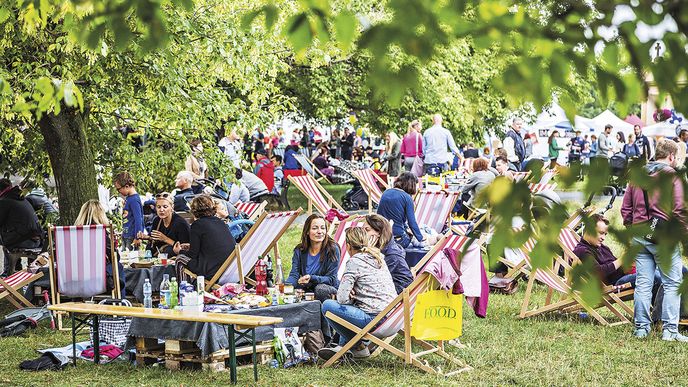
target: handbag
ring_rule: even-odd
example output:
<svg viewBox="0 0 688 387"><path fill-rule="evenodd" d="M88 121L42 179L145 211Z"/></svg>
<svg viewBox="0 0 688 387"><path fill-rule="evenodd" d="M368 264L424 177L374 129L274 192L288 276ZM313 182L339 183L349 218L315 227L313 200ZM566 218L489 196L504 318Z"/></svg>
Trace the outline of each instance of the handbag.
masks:
<svg viewBox="0 0 688 387"><path fill-rule="evenodd" d="M650 231L644 237L647 241L653 243L658 243L655 236L658 232L656 231L662 230L667 223L665 219L655 216L650 216L650 211L647 191L643 189L644 202L647 215L648 213Z"/></svg>
<svg viewBox="0 0 688 387"><path fill-rule="evenodd" d="M423 157L419 152L418 140L418 136L420 136L420 134L419 133L416 137L416 155L411 169L411 173L412 173L417 177L422 177L424 173L423 169Z"/></svg>
<svg viewBox="0 0 688 387"><path fill-rule="evenodd" d="M462 313L463 295L459 294L455 295L449 290L432 290L423 293L417 296L411 328L411 335L417 339L422 340L449 340L457 338L462 335Z"/></svg>
<svg viewBox="0 0 688 387"><path fill-rule="evenodd" d="M122 316L102 316L99 320L99 341L114 345L118 347L124 347L127 340L127 335L131 322L131 318ZM106 299L99 302L99 304L106 305L119 305L131 307L131 303L125 299ZM93 324L90 325L90 339L92 346L94 343L93 332L94 334Z"/></svg>

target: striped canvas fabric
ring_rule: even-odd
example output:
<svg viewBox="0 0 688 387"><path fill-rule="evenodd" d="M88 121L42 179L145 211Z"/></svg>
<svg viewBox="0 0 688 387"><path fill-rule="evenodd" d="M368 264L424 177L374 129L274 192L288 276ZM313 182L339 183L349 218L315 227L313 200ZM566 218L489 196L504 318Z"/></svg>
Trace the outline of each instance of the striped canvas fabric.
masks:
<svg viewBox="0 0 688 387"><path fill-rule="evenodd" d="M262 205L259 203L249 202L241 203L243 202L238 202L233 205L237 208L237 210L246 214L249 218L253 216L254 212Z"/></svg>
<svg viewBox="0 0 688 387"><path fill-rule="evenodd" d="M578 243L579 239L578 235L570 228L565 227L561 231L559 235L559 241L562 246L572 251L573 251Z"/></svg>
<svg viewBox="0 0 688 387"><path fill-rule="evenodd" d="M531 173L527 172L512 172L513 177L515 182L518 182L526 178Z"/></svg>
<svg viewBox="0 0 688 387"><path fill-rule="evenodd" d="M535 183L531 183L530 185L529 183L529 188L533 194L536 194L545 191L550 190L554 190L556 187L556 183L550 184Z"/></svg>
<svg viewBox="0 0 688 387"><path fill-rule="evenodd" d="M303 176L291 176L290 180L296 184L298 188L302 191L307 198L313 201L313 204L317 211L321 213L324 217L331 208L327 201L318 188L318 184L311 175L305 175Z"/></svg>
<svg viewBox="0 0 688 387"><path fill-rule="evenodd" d="M255 230L251 229L252 233L250 238L244 238L241 242L242 276L246 276L253 268L257 262L259 256L265 256L283 230L287 228L293 221L298 213L298 211L287 211L285 212L269 213L259 222L254 225ZM227 283L240 283L239 270L236 260L232 261L218 281L221 286Z"/></svg>
<svg viewBox="0 0 688 387"><path fill-rule="evenodd" d="M362 187L374 203L379 203L381 198L382 192L378 184L378 179L374 176L375 172L371 169L364 169L362 170L357 170L352 172L355 177L361 182Z"/></svg>
<svg viewBox="0 0 688 387"><path fill-rule="evenodd" d="M460 192L434 191L420 191L415 198L415 214L418 225L428 225L439 233L442 233L444 226L448 224L448 219L454 206L456 201L460 196Z"/></svg>
<svg viewBox="0 0 688 387"><path fill-rule="evenodd" d="M294 154L294 156L297 161L300 165L308 174L314 176L312 177L317 177L316 172L307 157L301 154Z"/></svg>
<svg viewBox="0 0 688 387"><path fill-rule="evenodd" d="M106 293L106 225L90 225L88 226L73 226L55 227L54 232L55 255L58 291L62 296L81 297L85 298Z"/></svg>
<svg viewBox="0 0 688 387"><path fill-rule="evenodd" d="M354 227L362 227L366 224L362 217L357 217L352 220L348 220L341 222L338 226L336 230L333 238L340 249L340 258L337 275L338 279L341 279L345 269L346 263L350 257L346 247L345 237L345 233L346 229Z"/></svg>
<svg viewBox="0 0 688 387"><path fill-rule="evenodd" d="M403 328L404 320L404 315L403 302L399 302L388 314L384 322L371 333L380 338L390 337L398 332ZM463 236L451 235L441 241L443 245L435 250L435 254L427 260L423 267L418 270L418 277L431 275L423 272L423 268L427 266L430 262L439 261L446 258L443 249L448 248L461 252L466 244L470 239ZM423 280L417 283L415 287L409 291L410 318L413 322L413 314L415 306L415 302L418 295L431 289L429 287L432 282Z"/></svg>
<svg viewBox="0 0 688 387"><path fill-rule="evenodd" d="M9 276L2 279L10 288L14 288L16 285L21 283L37 275L24 270L16 272ZM0 283L0 293L5 292L5 287Z"/></svg>
<svg viewBox="0 0 688 387"><path fill-rule="evenodd" d="M476 159L474 158L464 158L461 163L460 168L470 173L471 172L473 171L473 164Z"/></svg>
<svg viewBox="0 0 688 387"><path fill-rule="evenodd" d="M557 169L546 169L543 174L539 183L540 184L548 184L553 178L557 173Z"/></svg>
<svg viewBox="0 0 688 387"><path fill-rule="evenodd" d="M563 285L561 278L557 275L550 269L542 270L544 269L538 269L535 274L535 278L542 283L557 291L561 293L568 293L568 288ZM532 267L532 265L529 254L530 255L536 243L535 239L532 236L526 243L523 248L524 252L523 257L526 261L527 266Z"/></svg>

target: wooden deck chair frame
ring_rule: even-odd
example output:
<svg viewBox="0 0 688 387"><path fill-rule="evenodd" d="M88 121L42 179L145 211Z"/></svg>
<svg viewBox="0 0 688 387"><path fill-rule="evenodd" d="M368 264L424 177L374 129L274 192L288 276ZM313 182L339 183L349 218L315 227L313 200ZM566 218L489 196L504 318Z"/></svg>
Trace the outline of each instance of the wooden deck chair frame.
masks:
<svg viewBox="0 0 688 387"><path fill-rule="evenodd" d="M328 179L326 175L321 172L313 163L310 158L302 154L298 154L294 157L307 174L312 176L317 182L323 179L332 185L332 182ZM307 166L313 170L314 174L308 173L308 169L304 165L304 161ZM318 174L321 177L317 177Z"/></svg>
<svg viewBox="0 0 688 387"><path fill-rule="evenodd" d="M304 187L300 184L297 178L304 178L304 177L312 179L314 185L325 200L329 204L331 208L335 208L345 212L343 208L340 205L312 176L307 174L308 175L298 176L299 177L289 176L288 178L291 183L308 199L308 214L312 214L314 205L318 211L322 216L326 216L329 208L318 208L317 204L314 203L311 197L307 192Z"/></svg>
<svg viewBox="0 0 688 387"><path fill-rule="evenodd" d="M205 290L209 291L220 286L217 283L229 266L236 260L239 273L245 273L242 266L241 251L242 249L254 234L258 227L269 214L268 212L264 212L256 221L254 225L251 227L246 235L236 246L233 252L227 257L214 276L209 280L205 280ZM285 212L292 212L291 219L287 221L282 229L264 250L262 255L267 253L272 250L276 260L279 256L279 251L278 244L279 240L294 221L301 213L302 208L292 211ZM253 272L253 267L244 275L240 275L239 280L241 284L249 283L255 286L255 281L245 278ZM196 274L185 268L184 273L196 279Z"/></svg>
<svg viewBox="0 0 688 387"><path fill-rule="evenodd" d="M439 341L434 345L426 341L416 339L410 335L411 321L410 311L411 303L410 291L428 282L429 273L421 273L391 302L368 324L364 327L360 328L329 312L324 316L357 334L331 358L321 366L325 368L331 366L360 340L369 340L378 345L380 351L386 350L403 360L406 364L415 366L428 373L441 375L449 377L462 372L470 371L472 367L448 354L444 349L445 341ZM403 350L399 349L391 344L391 336L385 339L379 338L373 334L375 328L400 302L403 306L404 323L401 331L403 335ZM421 357L433 353L461 367L457 370L447 373L436 370L420 360ZM423 267L433 255L429 252L419 263L416 267ZM416 344L423 348L422 352L413 353L412 344ZM437 248L433 248L431 251L437 252Z"/></svg>
<svg viewBox="0 0 688 387"><path fill-rule="evenodd" d="M532 171L526 171L522 172L512 172L514 179L515 182L519 182L522 181L527 182L530 177L532 173Z"/></svg>
<svg viewBox="0 0 688 387"><path fill-rule="evenodd" d="M368 212L372 213L373 196L371 193L376 187L371 187L366 180L359 176L359 173L363 171L371 171L369 172L363 172L372 175L376 182L382 185L386 191L389 187L388 184L380 178L380 176L371 169L367 170L362 170L354 171L352 174L359 182L366 193L368 197ZM376 202L378 205L380 200L374 202Z"/></svg>
<svg viewBox="0 0 688 387"><path fill-rule="evenodd" d="M21 309L25 307L34 307L34 305L20 293L21 289L43 276L43 272L37 272L39 273L32 274L28 277L20 281L13 285L9 285L5 278L0 278L0 286L2 286L4 290L0 294L0 300L6 299L14 306L18 309ZM17 275L23 271L19 271L12 274L13 275Z"/></svg>
<svg viewBox="0 0 688 387"><path fill-rule="evenodd" d="M57 279L55 255L55 249L53 235L55 229L54 225L50 225L48 231L50 258L49 272L51 296L51 302L53 306L61 303L61 296L57 287ZM109 231L111 247L112 247L112 265L114 288L110 295L112 298L121 299L121 291L119 277L118 253L115 247L114 232L112 224L106 227ZM64 313L58 311L54 312L57 318L57 326L59 330L64 330L63 327L62 316Z"/></svg>
<svg viewBox="0 0 688 387"><path fill-rule="evenodd" d="M248 220L254 220L256 219L264 212L267 205L267 201L262 201L255 210L248 214ZM233 205L238 209L237 204L243 204L240 202L238 202Z"/></svg>
<svg viewBox="0 0 688 387"><path fill-rule="evenodd" d="M603 326L614 326L629 323L631 322L622 312L615 308L614 304L620 306L624 311L628 312L628 306L623 303L620 298L630 285L621 287L609 286L602 287L603 294L601 304L592 306L586 305L581 298L570 286L570 280L565 278L560 277L557 273L561 266L566 267L570 265L560 256L556 256L555 260L552 268L539 268L530 274L519 317L523 319L544 314L550 312L558 312L568 313L580 310L584 310ZM544 306L530 308L530 304L534 285L536 279L539 270L550 279L555 285L564 290L559 300L552 302L552 298L548 291ZM620 321L611 323L596 311L603 306L617 317Z"/></svg>

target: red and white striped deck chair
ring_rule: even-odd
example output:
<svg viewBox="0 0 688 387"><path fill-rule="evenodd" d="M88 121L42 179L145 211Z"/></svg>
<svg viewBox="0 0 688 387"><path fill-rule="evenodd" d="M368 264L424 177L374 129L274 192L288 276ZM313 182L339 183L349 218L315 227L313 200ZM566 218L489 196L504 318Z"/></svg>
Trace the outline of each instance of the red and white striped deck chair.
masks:
<svg viewBox="0 0 688 387"><path fill-rule="evenodd" d="M527 180L531 173L530 171L526 171L524 172L512 172L512 175L514 179L514 182L525 181Z"/></svg>
<svg viewBox="0 0 688 387"><path fill-rule="evenodd" d="M58 226L50 228L49 237L51 256L51 263L49 268L52 300L53 305L61 303L61 297L80 298L88 298L105 294L107 290L106 264L107 235L106 231L109 228L111 246L115 246L113 238L114 234L111 226L97 225L71 226ZM117 255L113 248L112 264L114 288L110 297L121 298L121 293L117 260ZM61 314L58 313L58 325L61 330Z"/></svg>
<svg viewBox="0 0 688 387"><path fill-rule="evenodd" d="M0 278L0 300L6 299L14 306L18 309L26 307L33 307L34 305L27 299L24 296L21 292L23 287L28 285L43 276L42 272L32 273L26 270L21 271L18 271L4 278Z"/></svg>
<svg viewBox="0 0 688 387"><path fill-rule="evenodd" d="M237 210L247 215L249 220L253 220L262 214L265 209L267 205L267 201L264 201L260 203L250 202L238 202L234 204Z"/></svg>
<svg viewBox="0 0 688 387"><path fill-rule="evenodd" d="M624 304L620 297L624 297L630 285L620 287L612 286L602 286L602 300L600 304L591 306L585 303L578 292L572 289L570 279L558 275L559 267L569 265L560 257L555 257L554 266L532 270L529 279L520 313L520 319L557 311L565 313L584 310L602 325L611 326L630 323L629 319L613 305L616 304L632 316L632 310ZM530 308L533 287L535 280L548 287L548 294L543 305L538 307ZM604 307L617 317L619 321L611 323L596 311L599 307ZM531 266L530 251L525 251L524 257L527 266ZM555 291L561 295L559 300L552 302L552 295Z"/></svg>
<svg viewBox="0 0 688 387"><path fill-rule="evenodd" d="M262 214L244 237L210 280L206 280L205 285L207 292L217 285L223 285L227 283L238 283L253 282L245 279L253 270L255 265L258 261L259 257L263 257L273 250L274 255L273 260L278 257L278 241L284 233L303 210L299 209L292 211L270 213L266 212ZM196 276L187 270L186 274Z"/></svg>
<svg viewBox="0 0 688 387"><path fill-rule="evenodd" d="M461 192L435 191L420 191L415 198L415 214L418 225L426 225L434 229L437 233L442 233L445 226L451 227L451 214L456 202L460 197Z"/></svg>
<svg viewBox="0 0 688 387"><path fill-rule="evenodd" d="M548 184L554 177L558 173L556 169L544 169L543 173L539 182L539 184Z"/></svg>
<svg viewBox="0 0 688 387"><path fill-rule="evenodd" d="M473 163L475 162L476 158L464 158L461 162L459 166L459 170L463 172L464 174L468 174L472 173L473 169Z"/></svg>
<svg viewBox="0 0 688 387"><path fill-rule="evenodd" d="M323 216L326 216L328 211L333 208L338 209L345 212L341 206L334 199L311 175L305 175L301 176L289 176L288 179L308 200L308 214L312 213L313 207Z"/></svg>
<svg viewBox="0 0 688 387"><path fill-rule="evenodd" d="M340 248L340 257L337 275L337 279L341 279L342 275L343 275L346 263L350 257L350 254L348 253L345 239L346 235L345 231L349 228L356 227L363 227L365 224L365 216L352 216L341 222L337 226L334 233L333 238L335 242Z"/></svg>
<svg viewBox="0 0 688 387"><path fill-rule="evenodd" d="M368 210L370 214L372 211L372 204L374 203L379 204L383 191L380 187L380 183L384 187L385 191L389 186L371 169L364 169L360 170L352 171L353 176L358 180L368 197Z"/></svg>
<svg viewBox="0 0 688 387"><path fill-rule="evenodd" d="M409 286L404 290L368 324L364 327L360 328L328 312L326 317L352 331L357 334L336 354L321 366L330 367L360 340L369 340L377 344L382 351L386 350L404 360L405 364L413 365L431 374L441 374L445 376L451 376L458 373L468 371L472 368L444 351L444 341L439 341L435 344L413 338L410 334L411 323L418 295L429 290L440 289L435 279L429 280L430 274L420 270L430 262L447 259L440 249L433 249L434 254L428 253L416 266L420 272ZM420 357L433 353L461 367L453 372L444 373L429 366L426 361L421 361ZM403 332L403 342L400 349L392 345L389 338ZM415 343L423 349L423 352L414 353L411 346ZM467 239L467 237L457 237Z"/></svg>
<svg viewBox="0 0 688 387"><path fill-rule="evenodd" d="M532 194L535 194L540 193L544 191L553 190L556 188L556 183L549 184L535 183L530 183L529 185L529 189L530 189Z"/></svg>
<svg viewBox="0 0 688 387"><path fill-rule="evenodd" d="M302 154L297 153L293 155L297 161L305 172L312 176L317 181L324 180L331 184L331 182L326 175L321 172L313 163L309 158Z"/></svg>

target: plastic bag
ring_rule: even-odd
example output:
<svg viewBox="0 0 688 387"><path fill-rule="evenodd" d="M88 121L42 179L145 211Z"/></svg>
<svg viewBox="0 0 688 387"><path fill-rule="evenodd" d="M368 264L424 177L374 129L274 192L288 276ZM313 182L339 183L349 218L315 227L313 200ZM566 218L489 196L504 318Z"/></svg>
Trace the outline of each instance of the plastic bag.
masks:
<svg viewBox="0 0 688 387"><path fill-rule="evenodd" d="M431 290L418 295L416 300L413 318L411 328L411 335L416 338L422 340L450 340L461 336L462 332L462 313L463 295L453 295L451 291L439 290Z"/></svg>

